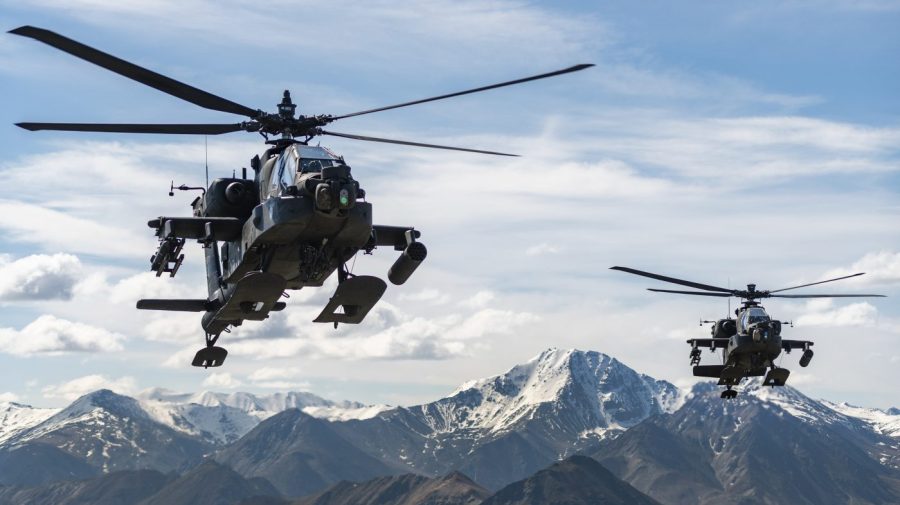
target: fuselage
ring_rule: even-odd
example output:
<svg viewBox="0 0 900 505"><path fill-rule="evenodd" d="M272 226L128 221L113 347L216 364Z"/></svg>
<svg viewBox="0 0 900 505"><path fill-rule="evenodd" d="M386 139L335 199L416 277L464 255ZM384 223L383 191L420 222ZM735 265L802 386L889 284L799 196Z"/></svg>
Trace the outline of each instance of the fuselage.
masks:
<svg viewBox="0 0 900 505"><path fill-rule="evenodd" d="M203 199L195 205L195 214L204 217L219 217L210 215L213 209L224 217L236 217L242 220L241 231L235 240L222 241L220 248L207 247L207 265L210 295L219 290L227 290L250 271L263 271L276 274L285 279L287 289L298 289L305 286L320 286L335 270L369 242L372 235L372 207L368 202L356 200L363 194L342 158L324 148L291 143L266 150L255 168L256 176L252 181L241 179L220 179L213 182Z"/></svg>
<svg viewBox="0 0 900 505"><path fill-rule="evenodd" d="M713 328L713 336L719 338L728 337L728 344L723 350L723 361L726 366L733 366L750 371L755 371L769 367L782 352L781 323L771 318L763 307L754 303L737 310L736 319L719 320Z"/></svg>

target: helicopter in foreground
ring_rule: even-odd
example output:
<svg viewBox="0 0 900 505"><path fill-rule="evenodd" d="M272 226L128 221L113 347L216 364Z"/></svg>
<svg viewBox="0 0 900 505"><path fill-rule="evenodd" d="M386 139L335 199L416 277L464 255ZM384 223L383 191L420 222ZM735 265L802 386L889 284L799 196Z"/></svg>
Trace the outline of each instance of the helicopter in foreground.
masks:
<svg viewBox="0 0 900 505"><path fill-rule="evenodd" d="M137 309L204 313L201 322L207 344L193 357L193 366L210 367L222 366L228 351L215 345L220 335L248 320L260 321L287 306L279 299L291 290L322 285L336 271L339 286L314 322L360 324L388 287L379 277L352 274L345 265L360 251L369 254L377 247L393 247L400 254L386 275L394 285L404 285L428 254L415 227L373 224L372 207L343 157L323 147L308 145L315 136L327 135L358 140L504 156L513 154L333 132L321 128L336 120L454 97L579 71L594 65L582 64L552 72L448 94L336 116L328 115L298 116L287 89L274 114L241 105L144 68L45 29L25 25L9 32L36 40L145 85L204 108L245 116L250 120L228 124L166 124L16 123L26 130L215 135L240 131L261 133L269 147L251 160L252 179L244 168L240 178L217 178L206 187L171 186L170 190L199 190L203 193L192 202L192 217L161 216L148 221L160 243L150 261L152 271L174 277L182 264L185 240L197 240L205 250L208 299L144 299L137 301Z"/></svg>
<svg viewBox="0 0 900 505"><path fill-rule="evenodd" d="M799 361L801 367L807 367L813 358L812 341L783 339L780 333L785 322L773 319L758 301L764 298L822 298L845 297L884 297L877 294L776 294L781 292L864 275L859 273L797 286L773 290L757 290L755 284L748 284L746 290L729 289L675 278L615 265L611 269L694 288L702 291L691 291L648 288L648 291L718 297L737 297L742 299L741 306L735 310L735 318L728 317L714 321L702 321L700 325L711 322L711 338L688 339L687 343L691 345L690 358L694 376L718 378L718 385L727 387L721 394L722 399L734 399L738 392L732 388L740 383L743 378L765 376L762 383L767 386L784 386L790 374L790 370L776 366L775 361L782 352L789 353L794 349L802 349L803 353ZM722 365L701 365L701 348L722 349Z"/></svg>

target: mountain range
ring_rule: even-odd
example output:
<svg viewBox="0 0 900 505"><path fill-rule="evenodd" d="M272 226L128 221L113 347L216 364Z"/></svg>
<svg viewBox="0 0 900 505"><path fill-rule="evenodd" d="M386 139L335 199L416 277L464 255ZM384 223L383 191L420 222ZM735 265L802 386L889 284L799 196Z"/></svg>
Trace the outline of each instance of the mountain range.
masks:
<svg viewBox="0 0 900 505"><path fill-rule="evenodd" d="M0 404L0 505L16 503L293 503L335 505L346 503L416 505L553 503L774 504L900 503L900 411L871 409L811 399L792 387L768 388L752 383L744 386L737 400L725 402L711 383L700 383L686 391L638 372L600 352L552 349L497 376L467 382L446 397L430 403L406 407L371 406L349 401L333 402L309 393L261 395L211 393L185 394L157 389L146 391L133 398L102 389L84 396L63 409L37 409L14 403ZM141 485L127 484L140 476Z"/></svg>

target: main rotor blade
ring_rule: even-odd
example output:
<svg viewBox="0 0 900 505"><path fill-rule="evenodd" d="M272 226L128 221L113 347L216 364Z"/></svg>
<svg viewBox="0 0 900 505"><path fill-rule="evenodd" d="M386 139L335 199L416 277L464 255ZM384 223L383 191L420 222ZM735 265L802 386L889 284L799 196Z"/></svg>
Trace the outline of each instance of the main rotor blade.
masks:
<svg viewBox="0 0 900 505"><path fill-rule="evenodd" d="M873 294L814 294L787 295L783 295L773 294L768 297L789 298L833 298L835 297L840 298L863 297L885 297L885 295Z"/></svg>
<svg viewBox="0 0 900 505"><path fill-rule="evenodd" d="M19 36L29 37L118 74L204 108L242 115L253 118L257 116L258 111L204 91L85 45L51 31L31 26L22 26L8 32Z"/></svg>
<svg viewBox="0 0 900 505"><path fill-rule="evenodd" d="M429 102L454 97L498 88L527 82L555 76L578 71L594 66L594 64L580 64L565 69L519 79L462 91L428 98L387 106L333 117L334 120L398 108Z"/></svg>
<svg viewBox="0 0 900 505"><path fill-rule="evenodd" d="M456 147L430 144L406 141L373 137L319 130L320 134L328 135L358 140L378 142L414 146L459 151L502 156L518 157L520 155L506 153L480 150Z"/></svg>
<svg viewBox="0 0 900 505"><path fill-rule="evenodd" d="M649 291L671 293L683 294L692 295L711 296L716 297L728 297L733 296L729 293L720 293L702 292L692 291L672 290L649 288L647 288Z"/></svg>
<svg viewBox="0 0 900 505"><path fill-rule="evenodd" d="M841 277L830 279L802 285L774 290L770 290L769 293L775 293L788 290L811 286L825 283L860 276L865 274L862 272L858 273Z"/></svg>
<svg viewBox="0 0 900 505"><path fill-rule="evenodd" d="M689 281L642 271L626 267L614 266L611 270L617 270L663 281L709 291L716 291L730 294L733 294L734 290Z"/></svg>
<svg viewBox="0 0 900 505"><path fill-rule="evenodd" d="M46 130L63 131L96 132L121 133L177 134L192 134L215 135L244 130L244 124L240 123L232 124L116 124L94 123L46 123L24 122L15 125L27 130L34 131Z"/></svg>

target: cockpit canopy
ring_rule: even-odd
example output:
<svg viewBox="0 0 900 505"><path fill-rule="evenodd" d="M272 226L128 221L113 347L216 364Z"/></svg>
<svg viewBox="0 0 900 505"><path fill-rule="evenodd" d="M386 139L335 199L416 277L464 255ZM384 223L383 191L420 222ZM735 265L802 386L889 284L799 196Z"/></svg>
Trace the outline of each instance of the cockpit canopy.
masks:
<svg viewBox="0 0 900 505"><path fill-rule="evenodd" d="M314 146L296 145L294 147L299 157L300 169L300 173L315 172L321 172L322 168L335 165L340 163L340 158L325 147Z"/></svg>
<svg viewBox="0 0 900 505"><path fill-rule="evenodd" d="M298 174L309 174L321 172L323 168L343 163L341 158L326 148L318 146L309 146L298 144L287 146L280 156L277 164L274 168L271 180L270 194L280 194L287 188L296 184Z"/></svg>
<svg viewBox="0 0 900 505"><path fill-rule="evenodd" d="M770 321L770 317L762 307L751 307L743 311L740 319L742 332L746 331L749 326L756 323Z"/></svg>

